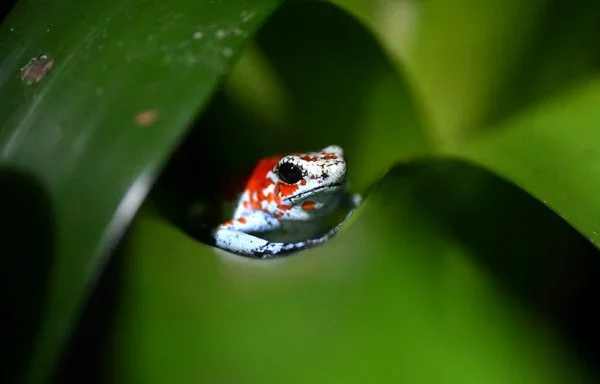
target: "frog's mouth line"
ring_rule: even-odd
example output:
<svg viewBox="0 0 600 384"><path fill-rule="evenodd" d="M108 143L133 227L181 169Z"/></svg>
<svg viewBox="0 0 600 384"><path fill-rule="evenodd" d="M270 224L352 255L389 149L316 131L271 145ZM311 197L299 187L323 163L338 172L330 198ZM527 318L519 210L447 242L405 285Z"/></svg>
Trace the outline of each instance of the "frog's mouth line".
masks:
<svg viewBox="0 0 600 384"><path fill-rule="evenodd" d="M307 195L310 195L318 191L329 189L336 189L344 186L344 182L339 182L341 183L331 184L329 185L316 187L306 191L302 192L302 193L295 196L290 197L284 200L286 202L293 203L301 199Z"/></svg>

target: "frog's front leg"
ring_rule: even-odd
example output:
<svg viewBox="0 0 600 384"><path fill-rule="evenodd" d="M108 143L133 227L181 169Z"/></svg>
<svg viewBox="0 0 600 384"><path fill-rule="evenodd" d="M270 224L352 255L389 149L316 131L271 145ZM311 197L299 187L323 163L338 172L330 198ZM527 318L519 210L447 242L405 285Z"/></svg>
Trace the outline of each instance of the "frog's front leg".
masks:
<svg viewBox="0 0 600 384"><path fill-rule="evenodd" d="M249 256L266 259L313 247L324 243L336 234L339 229L340 225L338 225L319 238L308 239L305 241L291 243L277 242L271 242L247 233L219 227L213 234L215 241L215 245L220 248L240 255Z"/></svg>
<svg viewBox="0 0 600 384"><path fill-rule="evenodd" d="M280 228L281 224L276 218L263 211L254 211L254 212L241 216L235 218L222 224L213 232L213 236L216 246L222 249L238 254L249 256L255 256L259 254L263 248L269 244L268 241L253 235L253 233L262 233L276 230Z"/></svg>
<svg viewBox="0 0 600 384"><path fill-rule="evenodd" d="M229 228L219 227L213 234L214 240L217 247L236 254L248 256L258 256L269 243L268 241L247 233L230 229Z"/></svg>
<svg viewBox="0 0 600 384"><path fill-rule="evenodd" d="M220 248L237 254L265 259L285 254L304 249L310 248L323 243L336 234L340 225L335 227L320 237L292 243L278 242L271 242L251 234L276 230L280 227L280 223L277 219L262 211L258 211L225 223L220 226L213 232L213 236L216 246Z"/></svg>

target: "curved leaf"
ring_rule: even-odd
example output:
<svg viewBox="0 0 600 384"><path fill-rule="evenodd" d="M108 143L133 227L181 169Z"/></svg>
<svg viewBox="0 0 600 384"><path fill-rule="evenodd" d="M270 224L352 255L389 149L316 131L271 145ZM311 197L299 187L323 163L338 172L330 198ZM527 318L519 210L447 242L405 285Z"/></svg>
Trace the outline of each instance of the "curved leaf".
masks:
<svg viewBox="0 0 600 384"><path fill-rule="evenodd" d="M463 0L459 1L435 0L422 5L416 33L407 54L406 60L421 89L442 146L451 146L462 139L465 132L478 126L484 121L496 94L502 87L515 62L520 58L538 24L545 5L545 0L538 0L526 2L509 0L499 4L494 2Z"/></svg>
<svg viewBox="0 0 600 384"><path fill-rule="evenodd" d="M534 109L496 127L487 134L465 145L457 151L458 155L485 166L523 188L559 214L580 231L598 247L600 246L600 201L597 196L600 189L600 132L598 128L600 124L600 80L596 78L570 90L555 98L540 104Z"/></svg>
<svg viewBox="0 0 600 384"><path fill-rule="evenodd" d="M574 8L570 2L541 0L527 1L510 0L499 3L494 1L450 0L435 0L415 3L416 25L404 57L422 92L441 146L453 147L483 128L529 106L551 93L558 93L594 70L593 62L597 55L597 31L600 26L599 6L598 2L583 2Z"/></svg>
<svg viewBox="0 0 600 384"><path fill-rule="evenodd" d="M278 383L382 382L495 383L518 382L538 383L586 381L585 373L549 325L556 324L556 318L532 316L552 309L557 317L580 309L569 307L580 290L567 297L553 294L556 274L563 273L562 288L575 286L584 279L597 286L597 278L572 272L563 264L566 259L596 268L600 262L591 246L556 216L521 191L478 170L450 163L416 164L390 172L356 213L352 224L326 245L295 256L264 262L223 254L213 255L157 217L140 216L133 227L119 290L121 299L110 356L116 363L112 381L128 383L195 382ZM524 212L532 218L529 223L520 219ZM556 257L549 261L548 250L553 249ZM587 330L593 333L595 321L590 321ZM548 232L559 236L548 238Z"/></svg>
<svg viewBox="0 0 600 384"><path fill-rule="evenodd" d="M119 0L95 1L52 0L44 2L20 1L3 23L0 32L0 140L0 165L17 169L35 179L48 191L55 215L54 250L37 347L28 370L30 382L37 382L47 376L87 289L103 267L105 256L118 239L136 211L162 164L183 135L188 125L205 103L247 39L277 6L277 0L212 2ZM54 63L48 73L20 81L19 69L43 53Z"/></svg>

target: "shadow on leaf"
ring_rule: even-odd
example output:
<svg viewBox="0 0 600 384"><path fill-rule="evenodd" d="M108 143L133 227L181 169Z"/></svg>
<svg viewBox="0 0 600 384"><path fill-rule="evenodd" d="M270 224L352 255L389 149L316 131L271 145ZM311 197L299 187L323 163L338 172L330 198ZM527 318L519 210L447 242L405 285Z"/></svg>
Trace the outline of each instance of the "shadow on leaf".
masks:
<svg viewBox="0 0 600 384"><path fill-rule="evenodd" d="M455 160L441 161L426 160L403 166L397 166L384 178L382 185L383 199L406 199L399 212L394 212L394 203L385 208L387 217L407 214L406 209L426 217L451 237L473 257L473 262L485 271L522 306L543 317L560 330L579 358L593 366L598 363L600 356L600 339L596 330L600 317L594 306L595 294L600 288L598 273L600 269L600 257L593 245L550 209L520 189L481 169Z"/></svg>
<svg viewBox="0 0 600 384"><path fill-rule="evenodd" d="M3 344L6 349L3 373L1 382L14 382L20 377L34 347L46 299L49 272L52 266L54 253L54 219L48 195L39 182L20 172L8 169L0 169L0 211L2 215L1 236L3 263L0 274L0 291L2 295L3 314L2 318Z"/></svg>

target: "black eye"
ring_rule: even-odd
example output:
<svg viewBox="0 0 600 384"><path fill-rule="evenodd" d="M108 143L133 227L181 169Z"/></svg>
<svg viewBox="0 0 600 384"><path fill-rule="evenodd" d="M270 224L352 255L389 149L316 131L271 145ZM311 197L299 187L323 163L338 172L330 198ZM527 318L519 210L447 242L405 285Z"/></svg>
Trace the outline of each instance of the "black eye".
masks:
<svg viewBox="0 0 600 384"><path fill-rule="evenodd" d="M302 179L302 169L299 167L291 163L281 163L278 168L278 175L281 180L286 183L290 184L294 184Z"/></svg>

